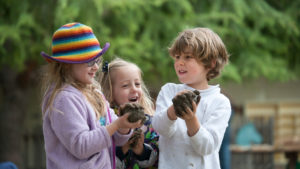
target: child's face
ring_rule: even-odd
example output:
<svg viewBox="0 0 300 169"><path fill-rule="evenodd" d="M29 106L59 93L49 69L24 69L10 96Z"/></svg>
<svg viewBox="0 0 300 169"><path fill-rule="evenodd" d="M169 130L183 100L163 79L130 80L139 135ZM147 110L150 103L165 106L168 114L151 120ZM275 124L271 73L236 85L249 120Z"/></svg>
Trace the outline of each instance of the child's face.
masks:
<svg viewBox="0 0 300 169"><path fill-rule="evenodd" d="M92 84L92 83L97 71L98 71L99 67L98 63L97 62L92 65L87 63L77 64L72 64L71 69L72 77L76 80L84 84Z"/></svg>
<svg viewBox="0 0 300 169"><path fill-rule="evenodd" d="M199 63L190 51L186 51L186 52L179 54L178 54L173 57L174 59L174 67L177 75L180 82L186 84L191 87L197 89L206 89L208 86L208 82L206 78L208 71L203 65L204 64Z"/></svg>
<svg viewBox="0 0 300 169"><path fill-rule="evenodd" d="M139 102L141 98L142 93L141 82L141 76L139 71L136 67L132 66L123 66L114 71L111 75L112 79L112 91L113 99L117 105L121 105L130 102Z"/></svg>

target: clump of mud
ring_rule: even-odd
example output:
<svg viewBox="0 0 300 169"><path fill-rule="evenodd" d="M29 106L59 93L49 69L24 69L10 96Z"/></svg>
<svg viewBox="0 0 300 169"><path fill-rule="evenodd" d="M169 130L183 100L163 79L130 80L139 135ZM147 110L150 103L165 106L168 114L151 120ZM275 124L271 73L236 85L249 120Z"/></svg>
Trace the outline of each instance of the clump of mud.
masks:
<svg viewBox="0 0 300 169"><path fill-rule="evenodd" d="M132 123L136 122L141 119L143 124L146 119L144 111L144 108L140 105L137 103L127 103L125 104L124 105L120 107L120 116L124 115L126 113L130 113L129 118L128 116L128 121Z"/></svg>
<svg viewBox="0 0 300 169"><path fill-rule="evenodd" d="M190 91L184 92L185 93L175 96L172 100L175 111L175 114L179 117L181 117L185 114L183 113L187 113L187 108L189 108L193 111L194 111L193 109L192 102L195 102L197 104L199 103L201 96L200 97L200 92L197 90L192 91L194 92Z"/></svg>

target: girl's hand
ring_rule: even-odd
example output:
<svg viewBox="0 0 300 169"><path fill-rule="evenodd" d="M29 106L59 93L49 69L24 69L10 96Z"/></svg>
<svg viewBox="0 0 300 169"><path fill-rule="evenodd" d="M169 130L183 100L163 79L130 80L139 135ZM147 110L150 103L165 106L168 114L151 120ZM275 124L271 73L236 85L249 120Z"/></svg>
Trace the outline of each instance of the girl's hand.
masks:
<svg viewBox="0 0 300 169"><path fill-rule="evenodd" d="M122 150L123 154L125 154L129 151L130 147L130 142L129 141L127 142L122 146Z"/></svg>
<svg viewBox="0 0 300 169"><path fill-rule="evenodd" d="M142 127L142 123L140 119L139 121L132 123L131 124L128 120L129 113L126 113L126 114L120 117L110 124L106 126L107 130L111 137L116 131L117 131L122 134L129 134L130 130L130 129Z"/></svg>
<svg viewBox="0 0 300 169"><path fill-rule="evenodd" d="M132 151L137 155L141 155L143 153L144 149L144 135L142 132L141 137L138 138L137 143L135 146L136 147L132 147Z"/></svg>
<svg viewBox="0 0 300 169"><path fill-rule="evenodd" d="M128 113L124 114L124 115L119 117L118 120L120 121L119 123L119 127L122 128L132 128L130 129L134 128L138 128L142 126L143 124L142 125L142 120L138 120L137 122L130 122L129 123L128 118L130 114Z"/></svg>
<svg viewBox="0 0 300 169"><path fill-rule="evenodd" d="M137 122L131 123L128 121L128 116L131 114L127 113L122 116L121 116L116 120L117 122L118 127L118 131L122 134L128 134L130 130L131 129L138 128L142 126L142 120L138 120Z"/></svg>

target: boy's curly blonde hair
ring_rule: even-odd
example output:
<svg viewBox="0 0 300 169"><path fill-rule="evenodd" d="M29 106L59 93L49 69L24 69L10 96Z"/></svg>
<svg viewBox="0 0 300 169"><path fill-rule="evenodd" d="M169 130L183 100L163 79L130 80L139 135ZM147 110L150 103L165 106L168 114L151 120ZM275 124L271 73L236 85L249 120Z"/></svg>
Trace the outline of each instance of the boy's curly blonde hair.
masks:
<svg viewBox="0 0 300 169"><path fill-rule="evenodd" d="M218 76L225 65L228 61L229 55L223 42L219 36L210 29L206 28L195 28L191 29L187 29L180 33L173 43L169 49L169 53L172 58L179 54L184 53L188 50L191 50L193 55L199 63L202 63L206 69L210 69L206 76L208 81Z"/></svg>

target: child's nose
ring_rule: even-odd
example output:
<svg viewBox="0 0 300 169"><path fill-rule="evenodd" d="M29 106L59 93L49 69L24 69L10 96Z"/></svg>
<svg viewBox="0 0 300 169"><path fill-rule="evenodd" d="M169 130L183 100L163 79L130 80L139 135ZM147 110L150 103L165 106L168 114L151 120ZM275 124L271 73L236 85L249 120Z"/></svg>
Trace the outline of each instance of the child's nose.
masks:
<svg viewBox="0 0 300 169"><path fill-rule="evenodd" d="M179 65L184 65L184 63L185 63L183 59L179 59L178 62Z"/></svg>
<svg viewBox="0 0 300 169"><path fill-rule="evenodd" d="M91 67L94 69L98 70L99 69L99 65L96 63Z"/></svg>
<svg viewBox="0 0 300 169"><path fill-rule="evenodd" d="M137 92L138 88L136 86L132 86L131 90L133 91L131 92Z"/></svg>

